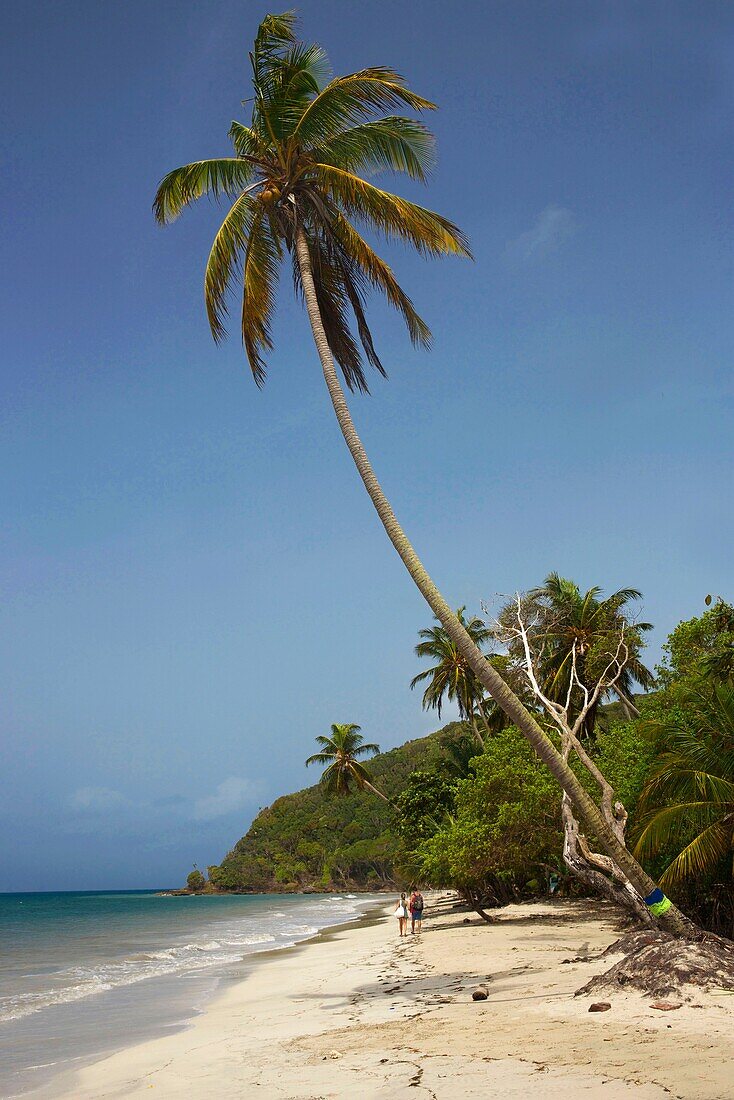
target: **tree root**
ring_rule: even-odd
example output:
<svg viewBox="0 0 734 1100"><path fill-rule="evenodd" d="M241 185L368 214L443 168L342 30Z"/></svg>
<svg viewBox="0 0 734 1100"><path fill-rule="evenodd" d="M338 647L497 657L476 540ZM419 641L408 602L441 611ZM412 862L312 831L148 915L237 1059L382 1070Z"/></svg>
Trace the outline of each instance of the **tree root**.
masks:
<svg viewBox="0 0 734 1100"><path fill-rule="evenodd" d="M621 954L622 958L607 971L592 978L576 995L604 992L608 994L630 987L653 997L664 997L674 993L690 1001L698 990L734 990L734 942L711 934L704 934L694 939L681 939L659 930L645 929L624 936L611 945L599 958Z"/></svg>

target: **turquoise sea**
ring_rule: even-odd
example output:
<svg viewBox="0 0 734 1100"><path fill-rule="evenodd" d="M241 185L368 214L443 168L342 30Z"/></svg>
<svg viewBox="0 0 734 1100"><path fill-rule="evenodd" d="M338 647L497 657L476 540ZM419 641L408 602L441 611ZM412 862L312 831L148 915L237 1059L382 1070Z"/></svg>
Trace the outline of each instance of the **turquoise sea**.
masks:
<svg viewBox="0 0 734 1100"><path fill-rule="evenodd" d="M162 896L152 891L0 894L0 1096L6 1098L31 1093L55 1075L105 1053L177 1027L193 1016L223 979L241 976L256 954L296 944L325 927L355 920L376 898L365 895Z"/></svg>

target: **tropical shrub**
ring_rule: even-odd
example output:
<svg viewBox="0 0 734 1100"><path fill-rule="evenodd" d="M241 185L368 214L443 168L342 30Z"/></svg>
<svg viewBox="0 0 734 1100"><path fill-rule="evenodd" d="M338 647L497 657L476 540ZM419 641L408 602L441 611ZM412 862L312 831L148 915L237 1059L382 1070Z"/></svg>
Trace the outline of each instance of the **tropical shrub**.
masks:
<svg viewBox="0 0 734 1100"><path fill-rule="evenodd" d="M557 866L561 842L559 814L560 793L557 785L538 761L525 740L514 727L509 727L489 740L482 755L472 761L472 775L456 784L454 816L443 823L419 848L419 868L422 882L454 886L478 909L507 902L520 895L526 884L534 878L545 883L547 871Z"/></svg>

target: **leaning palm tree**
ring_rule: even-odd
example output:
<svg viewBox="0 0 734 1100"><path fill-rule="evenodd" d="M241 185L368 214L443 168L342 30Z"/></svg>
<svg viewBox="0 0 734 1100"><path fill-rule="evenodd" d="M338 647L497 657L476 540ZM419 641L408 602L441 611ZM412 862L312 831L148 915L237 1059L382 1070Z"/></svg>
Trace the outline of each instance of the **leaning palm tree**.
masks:
<svg viewBox="0 0 734 1100"><path fill-rule="evenodd" d="M421 640L415 648L416 656L436 662L432 666L415 676L410 683L411 690L423 682L428 681L422 697L423 710L435 709L440 719L443 700L456 701L461 720L470 724L480 746L484 743L477 725L477 709L482 716L485 729L489 733L488 719L483 709L484 689L453 639L439 622L437 626L420 630L419 636ZM479 617L466 618L464 605L456 611L456 619L466 630L477 648L481 648L494 634Z"/></svg>
<svg viewBox="0 0 734 1100"><path fill-rule="evenodd" d="M733 877L732 858L734 854L734 686L730 683L701 684L689 694L688 707L683 699L683 713L692 711L695 716L693 725L679 719L647 723L648 729L661 739L663 750L653 765L642 792L638 807L642 816L635 853L641 858L672 850L676 853L661 877L661 884L674 887L721 871L730 884Z"/></svg>
<svg viewBox="0 0 734 1100"><path fill-rule="evenodd" d="M307 766L314 764L327 765L320 780L330 794L346 795L351 793L353 784L360 790L368 790L387 803L392 805L389 799L371 783L369 773L357 757L379 753L379 745L365 742L358 724L331 724L331 737L320 735L315 739L321 750L309 757L305 762Z"/></svg>
<svg viewBox="0 0 734 1100"><path fill-rule="evenodd" d="M378 290L402 314L413 342L427 346L431 334L392 272L360 232L360 227L412 246L425 256L470 255L465 237L448 219L366 181L364 175L389 169L423 182L433 162L434 138L422 123L391 112L405 107L416 112L434 109L434 104L411 91L401 76L388 67L373 67L327 81L327 59L323 49L296 41L294 13L265 17L257 34L251 58L254 93L250 125L235 121L230 128L233 156L194 162L172 171L161 182L153 204L159 223L173 221L183 209L206 194L233 200L214 241L205 270L205 303L215 341L224 337L229 289L238 277L242 282L241 334L255 382L264 383L266 367L263 355L272 347L271 320L280 261L290 257L296 289L303 298L329 395L344 439L386 532L421 592L481 683L523 733L567 793L577 811L636 890L647 896L656 886L615 835L614 830L541 727L482 654L434 584L403 531L377 479L353 423L337 371L338 366L349 390L368 390L361 347L368 364L384 375L365 316L365 292ZM683 934L686 920L674 907L666 912L661 923ZM354 317L359 343L350 329L349 315Z"/></svg>

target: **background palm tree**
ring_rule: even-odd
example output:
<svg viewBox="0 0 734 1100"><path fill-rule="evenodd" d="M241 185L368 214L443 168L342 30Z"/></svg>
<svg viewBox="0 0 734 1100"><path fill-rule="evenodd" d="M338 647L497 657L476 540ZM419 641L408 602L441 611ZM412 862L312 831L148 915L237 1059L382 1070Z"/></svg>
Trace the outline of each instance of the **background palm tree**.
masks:
<svg viewBox="0 0 734 1100"><path fill-rule="evenodd" d="M712 683L690 693L678 720L646 723L648 730L661 739L663 750L652 766L638 805L642 817L635 853L641 858L649 858L661 852L676 852L660 879L662 885L679 886L689 880L705 878L720 872L731 888L734 872L734 686L730 683ZM695 715L693 725L687 724L681 715L692 711Z"/></svg>
<svg viewBox="0 0 734 1100"><path fill-rule="evenodd" d="M441 765L441 774L453 780L465 779L471 775L471 762L477 755L477 747L475 739L463 733L458 737L453 737L445 741L442 746L445 758Z"/></svg>
<svg viewBox="0 0 734 1100"><path fill-rule="evenodd" d="M628 651L621 674L611 691L620 700L628 717L639 716L632 697L635 683L648 690L655 684L655 677L639 658L643 634L653 628L650 623L636 622L629 615L628 604L641 598L641 592L631 588L620 589L602 600L600 587L596 586L583 593L573 581L551 572L542 585L531 590L522 602L522 612L527 625L531 649L536 656L540 684L546 696L557 702L565 701L572 674L572 654L575 647L576 673L581 683L591 691L614 653L622 632ZM582 735L588 738L593 735L600 705L605 698L603 694L590 709L583 724ZM522 665L526 659L521 643L515 639L509 646L511 662ZM570 718L572 723L583 703L580 688L571 694ZM518 606L513 602L500 613L500 623L514 624Z"/></svg>
<svg viewBox="0 0 734 1100"><path fill-rule="evenodd" d="M213 242L205 274L205 302L215 340L224 338L228 290L237 276L242 282L241 333L247 356L258 385L265 380L264 354L272 345L270 325L280 261L290 255L295 285L303 297L326 384L340 429L362 480L389 537L415 583L484 686L522 732L567 793L578 813L640 894L647 895L656 885L618 840L606 818L541 727L482 654L438 590L401 527L381 487L354 426L335 365L339 366L349 389L367 390L360 345L368 363L384 375L364 313L365 291L376 288L402 314L413 342L427 346L431 334L389 268L363 237L355 224L410 245L426 256L470 255L466 237L446 218L368 183L362 174L392 169L422 182L433 162L434 138L419 121L388 113L405 106L416 111L433 109L434 104L409 90L404 79L389 67L373 67L326 82L328 63L323 49L296 41L293 12L263 19L251 54L254 94L250 126L234 121L229 131L235 156L194 162L170 172L159 185L153 209L160 224L173 220L184 208L206 194L234 200ZM688 927L675 908L660 923L681 933ZM360 344L350 330L349 317L353 315Z"/></svg>
<svg viewBox="0 0 734 1100"><path fill-rule="evenodd" d="M331 724L331 737L317 736L316 741L322 750L306 759L306 765L319 764L328 765L320 778L329 793L340 795L346 795L351 793L353 785L362 790L367 789L386 802L392 805L389 799L371 783L369 772L357 758L366 754L373 755L380 752L378 744L364 742L358 724Z"/></svg>
<svg viewBox="0 0 734 1100"><path fill-rule="evenodd" d="M444 627L440 625L420 630L419 635L421 640L415 648L416 655L422 658L426 657L437 663L413 678L410 685L411 689L428 680L422 699L423 710L436 709L439 717L444 699L456 701L461 719L470 723L477 739L482 745L482 738L477 726L476 714L477 708L482 716L485 729L489 732L487 718L482 709L484 690L466 659ZM464 617L465 605L457 610L456 617L479 649L494 635L481 619L474 617L468 620Z"/></svg>

